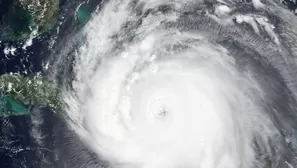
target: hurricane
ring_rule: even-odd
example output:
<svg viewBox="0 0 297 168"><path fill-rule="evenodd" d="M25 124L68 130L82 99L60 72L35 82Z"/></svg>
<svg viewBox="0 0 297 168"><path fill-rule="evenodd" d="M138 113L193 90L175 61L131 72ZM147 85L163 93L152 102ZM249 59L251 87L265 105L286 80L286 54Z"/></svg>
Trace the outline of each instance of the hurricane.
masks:
<svg viewBox="0 0 297 168"><path fill-rule="evenodd" d="M111 0L104 2L81 31L74 50L71 54L74 58L71 67L73 75L71 85L63 92L63 97L68 124L87 148L94 153L97 158L108 163L108 167L119 168L284 168L296 167L296 136L296 98L297 94L296 37L297 20L292 12L279 5L279 1L265 0L242 1L220 0L216 1L188 0ZM75 158L82 154L73 154Z"/></svg>

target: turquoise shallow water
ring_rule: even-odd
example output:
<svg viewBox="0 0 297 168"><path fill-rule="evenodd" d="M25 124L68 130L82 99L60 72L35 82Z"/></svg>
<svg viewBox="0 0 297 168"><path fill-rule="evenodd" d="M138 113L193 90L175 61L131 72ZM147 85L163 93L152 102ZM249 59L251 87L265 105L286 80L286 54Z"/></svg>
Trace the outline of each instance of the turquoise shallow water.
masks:
<svg viewBox="0 0 297 168"><path fill-rule="evenodd" d="M80 25L82 25L86 23L90 18L91 17L92 9L88 4L84 3L85 4L82 4L79 8L77 12L77 20Z"/></svg>
<svg viewBox="0 0 297 168"><path fill-rule="evenodd" d="M19 103L10 98L0 94L0 108L1 110L0 115L25 115L30 114L29 110Z"/></svg>

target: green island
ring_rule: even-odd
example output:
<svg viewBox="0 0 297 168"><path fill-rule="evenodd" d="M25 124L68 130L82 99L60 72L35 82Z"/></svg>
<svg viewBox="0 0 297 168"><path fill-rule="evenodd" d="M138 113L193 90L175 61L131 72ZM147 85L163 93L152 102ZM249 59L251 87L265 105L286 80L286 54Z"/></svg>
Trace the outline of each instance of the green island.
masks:
<svg viewBox="0 0 297 168"><path fill-rule="evenodd" d="M56 21L58 14L59 4L59 0L0 0L0 14L2 18L0 22L0 28L1 26L0 35L0 39L4 41L18 41L27 39L31 37L33 31L37 31L37 34L41 34L51 29Z"/></svg>
<svg viewBox="0 0 297 168"><path fill-rule="evenodd" d="M25 115L30 113L29 111L30 107L50 107L54 111L59 113L62 109L62 105L60 99L60 93L59 89L39 75L32 77L25 77L18 74L5 74L0 76L0 116L19 115Z"/></svg>

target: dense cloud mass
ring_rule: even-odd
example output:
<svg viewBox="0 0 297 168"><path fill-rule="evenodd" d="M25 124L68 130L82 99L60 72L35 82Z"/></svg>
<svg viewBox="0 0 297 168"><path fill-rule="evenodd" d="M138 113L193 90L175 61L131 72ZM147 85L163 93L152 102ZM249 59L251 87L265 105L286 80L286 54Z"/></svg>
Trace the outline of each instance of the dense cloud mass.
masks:
<svg viewBox="0 0 297 168"><path fill-rule="evenodd" d="M277 0L230 1L226 0L209 1L195 0L110 0L102 5L94 14L77 39L78 45L73 43L75 51L60 53L72 53L67 55L74 58L71 68L73 73L71 87L65 90L64 97L68 123L80 139L73 141L73 160L78 160L74 166L129 168L269 168L286 168L296 167L296 123L297 70L296 62L297 18ZM79 153L75 146L81 140L93 154ZM69 75L64 77L69 81Z"/></svg>

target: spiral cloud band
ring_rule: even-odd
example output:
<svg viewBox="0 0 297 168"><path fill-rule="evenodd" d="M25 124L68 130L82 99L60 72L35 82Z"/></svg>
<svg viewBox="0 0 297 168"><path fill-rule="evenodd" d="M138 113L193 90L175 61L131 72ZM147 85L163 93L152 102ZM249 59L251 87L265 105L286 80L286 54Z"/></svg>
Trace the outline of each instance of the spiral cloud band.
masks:
<svg viewBox="0 0 297 168"><path fill-rule="evenodd" d="M65 93L65 101L68 105L67 112L71 126L86 145L102 160L107 161L111 167L160 168L251 168L278 167L283 164L290 167L290 157L283 157L287 152L284 143L283 133L279 128L281 124L276 123L275 117L282 115L271 105L276 99L272 97L275 79L265 74L273 71L262 67L272 66L280 69L277 73L281 75L286 73L289 79L290 65L284 68L279 65L270 65L274 63L285 62L281 57L283 50L280 40L265 16L230 14L232 2L226 1L224 6L216 3L214 10L200 11L205 3L195 0L149 0L131 1L109 0L93 17L83 30L85 43L79 47L75 55L73 88ZM259 1L254 1L253 8L265 11L265 6ZM247 23L246 32L240 30L243 23ZM291 93L294 85L285 85ZM262 37L260 31L267 33ZM275 60L270 59L276 55Z"/></svg>
<svg viewBox="0 0 297 168"><path fill-rule="evenodd" d="M97 69L98 73L91 83L96 87L89 88L94 97L85 104L86 120L90 134L104 149L99 148L98 152L109 153L111 158L121 162L143 164L147 167L173 167L177 165L189 167L214 167L217 163L219 168L228 167L250 167L255 156L252 150L252 134L262 134L264 140L275 134L270 122L255 101L260 98L256 95L249 95L253 90L257 94L262 91L254 87L253 79L237 73L232 64L232 60L228 60L228 54L209 44L205 44L195 48L188 48L166 56L166 51L161 51L168 46L174 46L176 42L189 47L194 44L188 44L178 37L171 34L175 42L162 41L163 45L151 39L144 39L140 45L133 46L133 51L127 51L125 58L117 58L108 63L107 67ZM159 34L150 38L163 37ZM147 62L146 68L140 68ZM239 160L248 160L241 164ZM194 43L198 39L190 39ZM156 53L150 53L157 50L161 50ZM157 58L161 54L164 58ZM137 71L134 69L142 69Z"/></svg>

